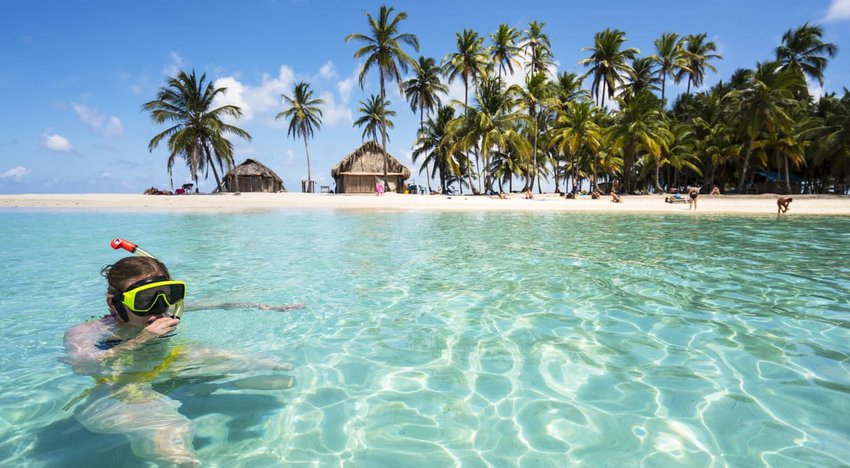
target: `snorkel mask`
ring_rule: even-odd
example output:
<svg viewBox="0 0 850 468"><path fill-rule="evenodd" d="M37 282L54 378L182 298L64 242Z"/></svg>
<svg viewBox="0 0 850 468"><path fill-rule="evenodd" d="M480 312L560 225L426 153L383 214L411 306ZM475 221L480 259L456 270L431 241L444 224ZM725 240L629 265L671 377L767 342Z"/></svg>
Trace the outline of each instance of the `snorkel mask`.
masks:
<svg viewBox="0 0 850 468"><path fill-rule="evenodd" d="M181 281L175 281L163 276L155 276L130 285L123 293L114 293L113 305L121 318L126 322L128 320L127 309L140 316L164 314L170 317L179 319L184 309L185 283ZM117 238L111 241L110 245L114 250L123 249L135 255L156 259L156 257L128 240Z"/></svg>

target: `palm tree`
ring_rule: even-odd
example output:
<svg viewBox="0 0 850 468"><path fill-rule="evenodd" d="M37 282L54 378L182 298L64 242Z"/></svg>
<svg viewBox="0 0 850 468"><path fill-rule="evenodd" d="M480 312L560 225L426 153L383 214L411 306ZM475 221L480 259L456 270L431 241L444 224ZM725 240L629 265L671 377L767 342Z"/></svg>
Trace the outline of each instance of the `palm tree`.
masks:
<svg viewBox="0 0 850 468"><path fill-rule="evenodd" d="M427 58L421 55L415 70L415 76L404 83L404 91L413 112L419 112L420 119L419 132L423 132L424 118L424 114L427 109L428 113L441 104L439 96L439 93L447 94L448 88L440 79L440 71L433 58ZM430 176L427 181L429 193L431 188L430 181Z"/></svg>
<svg viewBox="0 0 850 468"><path fill-rule="evenodd" d="M469 110L469 116L462 132L461 144L465 147L479 146L485 169L485 193L492 191L492 181L490 171L490 154L494 151L509 151L523 155L528 153L528 142L516 129L523 117L513 112L514 100L510 92L505 90L500 79L496 78L485 78L481 83L476 92L476 104L474 108Z"/></svg>
<svg viewBox="0 0 850 468"><path fill-rule="evenodd" d="M419 171L428 171L428 164L433 164L433 172L427 175L429 179L435 175L439 176L442 193L447 193L447 182L449 173L460 174L460 165L455 158L451 149L454 145L453 136L449 130L449 124L454 118L454 109L448 106L444 107L439 105L436 112L436 118L429 117L423 129L419 134L415 145L412 157L414 164L420 156L425 156Z"/></svg>
<svg viewBox="0 0 850 468"><path fill-rule="evenodd" d="M221 190L221 182L215 165L216 161L223 172L233 166L233 144L224 136L230 133L250 141L252 137L242 129L224 122L223 117L239 118L243 113L238 106L228 105L213 108L214 101L217 96L226 94L227 88L216 88L212 82L205 83L206 77L204 73L198 80L194 71L190 74L180 71L176 77L168 78L168 86L160 88L155 100L143 104L143 110L150 111L151 119L158 124L169 122L174 124L152 138L148 145L149 151L153 151L164 138L168 138L169 159L167 167L170 176L175 159L179 156L185 159L192 178L197 186L198 172L211 167L215 177L217 190Z"/></svg>
<svg viewBox="0 0 850 468"><path fill-rule="evenodd" d="M555 128L550 133L550 146L557 148L563 153L574 159L581 149L587 149L594 157L592 185L594 189L598 190L597 176L598 158L602 145L603 131L597 121L597 114L602 110L589 101L570 102L563 112L559 113ZM573 193L576 193L577 185L573 183Z"/></svg>
<svg viewBox="0 0 850 468"><path fill-rule="evenodd" d="M776 58L787 67L791 68L812 79L817 79L820 85L824 85L823 73L828 61L827 57L832 58L836 55L838 48L835 44L822 42L823 29L819 26L811 26L806 23L795 30L790 29L783 34L782 43L776 50Z"/></svg>
<svg viewBox="0 0 850 468"><path fill-rule="evenodd" d="M656 54L649 56L651 60L656 63L658 67L657 71L660 77L661 83L661 96L662 102L665 102L666 80L667 76L671 75L675 76L679 71L687 66L687 62L683 46L683 40L677 33L663 33L660 38L655 40L654 43L656 50Z"/></svg>
<svg viewBox="0 0 850 468"><path fill-rule="evenodd" d="M653 92L658 90L658 83L660 80L656 75L652 68L652 59L648 57L634 59L626 74L624 82L619 88L625 97L631 97L639 94L643 91L649 91Z"/></svg>
<svg viewBox="0 0 850 468"><path fill-rule="evenodd" d="M532 169L528 181L528 185L524 189L532 189L538 173L538 163L537 159L540 128L538 114L552 94L552 90L545 74L541 73L531 74L526 77L525 83L525 87L513 86L512 91L518 96L519 102L519 107L527 110L533 139L532 148Z"/></svg>
<svg viewBox="0 0 850 468"><path fill-rule="evenodd" d="M496 32L490 35L492 43L489 49L490 56L494 65L498 66L498 76L501 80L505 67L513 75L513 65L518 63L516 57L520 54L520 49L517 45L520 35L516 28L510 27L506 24L500 24Z"/></svg>
<svg viewBox="0 0 850 468"><path fill-rule="evenodd" d="M592 91L593 96L597 97L597 104L604 109L606 93L609 98L613 98L617 85L623 81L622 75L628 72L629 67L626 61L634 59L639 50L635 48L621 49L626 40L625 33L620 30L605 29L594 36L594 46L581 49L591 51L591 57L579 60L578 64L591 68L582 76L582 80L589 75L593 74ZM600 104L599 97L600 93L602 97Z"/></svg>
<svg viewBox="0 0 850 468"><path fill-rule="evenodd" d="M684 76L688 76L687 94L690 95L691 86L698 87L703 84L706 67L714 72L718 71L709 63L709 60L723 58L718 54L713 54L716 50L716 44L712 41L707 41L707 33L702 33L695 35L689 35L685 37L685 55L686 65L681 67L675 76L677 81L681 80Z"/></svg>
<svg viewBox="0 0 850 468"><path fill-rule="evenodd" d="M314 129L319 129L322 123L321 119L323 114L319 106L326 103L321 99L313 99L313 93L308 83L300 82L294 85L292 97L281 95L287 108L276 115L275 119L289 118L289 125L287 134L293 138L303 137L307 161L308 177L307 187L309 192L313 192L313 187L311 175L311 166L307 139L313 137Z"/></svg>
<svg viewBox="0 0 850 468"><path fill-rule="evenodd" d="M632 182L633 166L636 159L642 154L648 154L657 160L661 157L661 153L668 150L667 143L671 139L665 123L666 118L660 106L660 100L654 95L648 91L644 91L628 100L617 98L620 109L616 115L614 124L608 128L610 141L613 149L623 155L624 171L624 188L628 194L634 189Z"/></svg>
<svg viewBox="0 0 850 468"><path fill-rule="evenodd" d="M443 59L443 74L447 76L450 83L459 77L463 81L464 87L464 107L468 110L468 94L470 82L476 83L480 77L485 76L488 62L488 58L482 46L484 39L472 30L466 29L461 33L456 33L457 43L457 51L449 54ZM469 171L469 184L472 189L471 171Z"/></svg>
<svg viewBox="0 0 850 468"><path fill-rule="evenodd" d="M419 42L415 35L399 32L399 24L408 17L405 12L400 12L393 17L394 8L381 5L377 19L366 13L369 22L370 30L369 35L354 33L346 37L345 42L356 41L365 44L353 54L356 59L366 58L359 76L359 86L363 89L367 73L373 68L377 68L380 80L380 103L386 103L385 80L396 81L399 85L399 92L403 93L400 69L406 72L409 66L416 66L415 61L403 51L402 43L419 50ZM385 126L381 126L382 148L384 155L384 178L387 179L388 163L388 154L386 150L387 134Z"/></svg>
<svg viewBox="0 0 850 468"><path fill-rule="evenodd" d="M364 130L361 137L364 141L368 135L373 140L377 141L379 132L383 132L387 128L393 129L395 124L388 118L396 115L395 111L388 109L389 101L381 100L380 96L375 95L371 95L366 101L360 101L361 106L358 110L361 115L358 119L354 121L353 125L357 127L363 126Z"/></svg>
<svg viewBox="0 0 850 468"><path fill-rule="evenodd" d="M529 60L529 67L528 74L533 75L539 73L547 73L549 66L553 64L552 58L551 43L549 37L542 31L545 23L536 21L531 21L529 25L528 29L523 32L523 42L521 47L525 52Z"/></svg>
<svg viewBox="0 0 850 468"><path fill-rule="evenodd" d="M740 119L742 128L748 140L740 176L736 190L740 193L743 189L755 142L762 132L767 132L768 137L772 137L782 128L790 126L793 122L789 114L791 107L795 105L794 92L805 86L801 75L792 70L782 69L779 61L757 64L757 70L748 75L748 86L744 89L730 92L727 96Z"/></svg>

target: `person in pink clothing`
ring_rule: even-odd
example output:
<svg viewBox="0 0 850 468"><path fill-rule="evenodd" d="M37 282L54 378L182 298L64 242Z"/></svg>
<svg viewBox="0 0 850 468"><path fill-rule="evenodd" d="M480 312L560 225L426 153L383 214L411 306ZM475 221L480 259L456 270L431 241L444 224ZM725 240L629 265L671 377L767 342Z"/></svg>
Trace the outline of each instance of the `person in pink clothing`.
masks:
<svg viewBox="0 0 850 468"><path fill-rule="evenodd" d="M376 195L380 197L381 196L383 195L384 189L383 183L381 181L377 181L379 182L376 182Z"/></svg>

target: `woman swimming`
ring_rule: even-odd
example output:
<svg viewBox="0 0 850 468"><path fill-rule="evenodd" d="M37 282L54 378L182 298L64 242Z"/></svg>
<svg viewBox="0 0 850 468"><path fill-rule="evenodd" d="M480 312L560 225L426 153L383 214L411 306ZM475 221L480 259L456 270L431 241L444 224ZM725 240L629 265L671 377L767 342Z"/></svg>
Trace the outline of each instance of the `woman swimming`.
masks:
<svg viewBox="0 0 850 468"><path fill-rule="evenodd" d="M133 452L140 457L159 463L186 465L198 465L199 461L192 444L192 425L189 419L177 410L182 404L155 390L152 384L167 377L201 377L207 381L222 380L245 375L245 369L280 371L291 367L275 361L262 360L232 353L177 345L166 339L174 333L179 325L186 291L184 282L173 280L164 264L131 243L118 246L143 256L126 257L101 270L108 283L106 301L110 313L98 320L77 325L65 333L65 345L70 363L75 373L92 376L97 384L68 404L66 408L82 402L74 408L75 418L92 433L123 434L129 438ZM251 388L250 384L279 388L292 386L292 378L275 376L258 381L256 374L251 374L240 388ZM209 308L230 308L234 306L261 306L257 304L231 303ZM265 306L274 310L299 308L300 304L276 308Z"/></svg>

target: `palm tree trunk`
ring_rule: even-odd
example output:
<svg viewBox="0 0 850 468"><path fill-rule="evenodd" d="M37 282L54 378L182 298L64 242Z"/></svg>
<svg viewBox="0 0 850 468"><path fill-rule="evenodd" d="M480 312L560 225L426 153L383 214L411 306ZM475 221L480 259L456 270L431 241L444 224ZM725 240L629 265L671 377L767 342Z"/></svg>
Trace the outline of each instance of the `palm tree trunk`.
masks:
<svg viewBox="0 0 850 468"><path fill-rule="evenodd" d="M311 166L310 159L307 142L306 134L305 133L304 138L305 152L306 154L308 170L308 193L314 193L314 188L312 183L311 172Z"/></svg>
<svg viewBox="0 0 850 468"><path fill-rule="evenodd" d="M754 137L750 137L742 168L741 173L738 184L736 188L736 192L740 194L743 189L746 178L746 174L749 167L749 163L752 153L753 146L754 142Z"/></svg>
<svg viewBox="0 0 850 468"><path fill-rule="evenodd" d="M428 159L424 160L426 172L426 179L429 195L432 190L430 182L431 176L430 172L428 168ZM424 125L424 108L420 105L420 124L419 131L420 135L422 134Z"/></svg>
<svg viewBox="0 0 850 468"><path fill-rule="evenodd" d="M661 98L662 104L662 108L664 107L665 103L665 98L666 78L666 70L662 69L662 94Z"/></svg>
<svg viewBox="0 0 850 468"><path fill-rule="evenodd" d="M212 167L214 175L216 182L216 186L220 193L222 191L220 178L219 177L218 173L212 160L210 152L208 148L205 148L205 152L207 157L208 165Z"/></svg>
<svg viewBox="0 0 850 468"><path fill-rule="evenodd" d="M388 154L386 148L386 116L382 114L381 119L382 147L384 164L383 169L384 180L383 183L387 184L389 189L388 170ZM385 101L385 87L383 70L381 68L380 77L381 108L383 108Z"/></svg>
<svg viewBox="0 0 850 468"><path fill-rule="evenodd" d="M655 182L656 190L660 192L664 192L664 191L660 184L660 161L657 161L655 169Z"/></svg>

